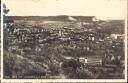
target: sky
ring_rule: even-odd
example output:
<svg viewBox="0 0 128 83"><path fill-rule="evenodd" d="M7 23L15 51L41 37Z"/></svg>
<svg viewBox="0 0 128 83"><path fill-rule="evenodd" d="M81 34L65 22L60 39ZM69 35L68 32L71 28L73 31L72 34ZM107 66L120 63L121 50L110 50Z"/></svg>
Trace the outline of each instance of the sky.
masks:
<svg viewBox="0 0 128 83"><path fill-rule="evenodd" d="M50 16L63 15L80 16L95 16L99 19L123 19L125 18L126 6L126 0L4 0L4 3L6 3L8 9L10 9L10 13L9 11L8 15L13 16Z"/></svg>

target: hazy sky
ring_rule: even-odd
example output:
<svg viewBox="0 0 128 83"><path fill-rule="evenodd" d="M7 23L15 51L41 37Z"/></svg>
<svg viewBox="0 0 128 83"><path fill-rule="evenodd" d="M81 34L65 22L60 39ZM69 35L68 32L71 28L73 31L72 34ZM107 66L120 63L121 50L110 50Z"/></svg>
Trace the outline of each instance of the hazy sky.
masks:
<svg viewBox="0 0 128 83"><path fill-rule="evenodd" d="M91 16L95 16L100 19L124 19L125 17L126 0L5 0L5 2L7 6L10 10L10 13L9 11L8 15L19 16L46 16L63 15L74 15Z"/></svg>

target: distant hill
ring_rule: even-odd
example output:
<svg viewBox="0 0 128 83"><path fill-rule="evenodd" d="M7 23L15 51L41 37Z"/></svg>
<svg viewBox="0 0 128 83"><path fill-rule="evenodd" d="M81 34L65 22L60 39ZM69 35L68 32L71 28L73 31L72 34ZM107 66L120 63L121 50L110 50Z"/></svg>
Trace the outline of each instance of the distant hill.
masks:
<svg viewBox="0 0 128 83"><path fill-rule="evenodd" d="M17 20L36 20L34 21L38 20L37 21L41 20L50 21L82 21L89 22L94 21L92 20L96 17L92 16L69 16L65 15L62 15L58 16L11 16L12 19Z"/></svg>
<svg viewBox="0 0 128 83"><path fill-rule="evenodd" d="M103 30L108 31L114 34L124 34L124 30L125 26L124 20L109 20L103 23L101 23L101 25L99 26L101 26Z"/></svg>
<svg viewBox="0 0 128 83"><path fill-rule="evenodd" d="M34 25L36 24L34 23L39 24L45 21L48 22L46 21L51 22L56 21L56 22L60 21L58 22L92 22L95 18L95 16L70 16L64 15L61 15L57 16L9 16L9 19L12 19L17 21L18 20L22 20L22 22L26 21L28 21L28 23L26 22L26 23L31 25L34 24ZM98 23L101 28L102 26L102 31L103 29L106 33L106 31L117 34L122 33L123 35L124 31L124 20L106 20L102 21L104 20L100 20L96 23ZM21 21L18 22L21 23Z"/></svg>

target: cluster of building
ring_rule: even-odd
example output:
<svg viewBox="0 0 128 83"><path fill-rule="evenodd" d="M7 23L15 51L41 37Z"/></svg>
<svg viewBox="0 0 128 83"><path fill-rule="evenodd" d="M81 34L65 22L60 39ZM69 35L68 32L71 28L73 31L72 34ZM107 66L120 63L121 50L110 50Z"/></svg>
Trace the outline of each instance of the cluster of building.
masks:
<svg viewBox="0 0 128 83"><path fill-rule="evenodd" d="M10 47L14 50L15 48L15 52L19 49L22 53L30 51L34 50L41 51L42 47L46 45L53 45L53 48L61 46L69 50L75 50L75 48L78 53L78 55L75 55L81 57L96 55L94 56L104 56L101 58L105 58L111 55L110 59L114 57L118 55L116 55L111 53L112 50L114 54L114 51L121 50L121 47L120 50L118 46L123 47L123 35L116 34L112 34L102 33L96 28L86 28L85 25L80 24L78 25L82 28L72 27L70 26L74 24L67 24L67 26L63 23L57 25L57 23L48 23L50 24L45 24L42 26L25 27L19 28L18 27L14 28L12 36L10 37L11 43L10 45L13 45ZM75 56L73 55L71 54L75 54L75 53L70 54L72 55L67 55L70 56ZM81 51L79 51L76 49L81 49ZM34 48L36 47L37 48L35 50ZM36 46L33 48L32 48L34 46ZM79 53L79 52L83 52L81 53ZM94 25L89 25L92 26ZM75 27L75 24L74 25ZM117 50L114 50L115 49ZM35 52L36 54L36 51Z"/></svg>

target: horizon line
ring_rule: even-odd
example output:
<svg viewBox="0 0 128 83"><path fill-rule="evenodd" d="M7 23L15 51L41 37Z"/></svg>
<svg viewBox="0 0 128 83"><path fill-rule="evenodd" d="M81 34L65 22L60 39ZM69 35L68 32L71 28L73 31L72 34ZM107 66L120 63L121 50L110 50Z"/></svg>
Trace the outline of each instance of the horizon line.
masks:
<svg viewBox="0 0 128 83"><path fill-rule="evenodd" d="M26 15L8 15L6 16L15 17L44 17L57 16L84 16L82 17L86 16L90 17L94 17L99 20L125 20L125 18L111 18L103 19L105 18L101 19L103 18L97 18L97 16L87 15L28 15L30 16Z"/></svg>

